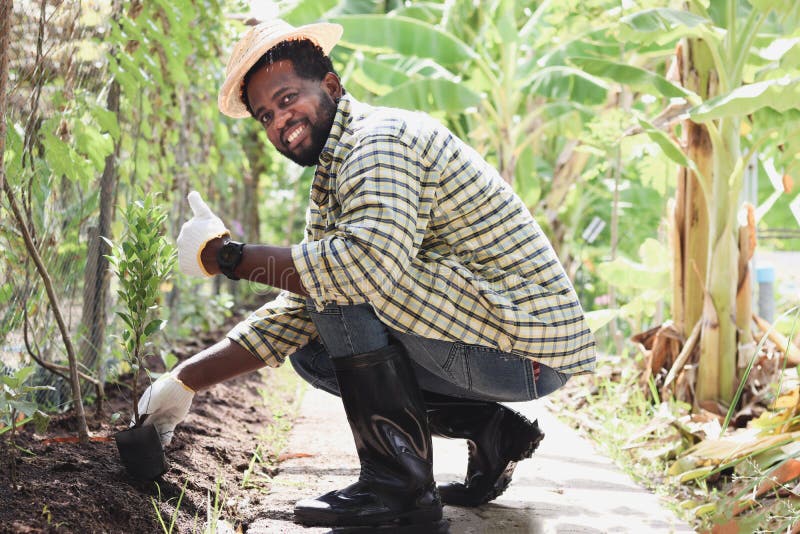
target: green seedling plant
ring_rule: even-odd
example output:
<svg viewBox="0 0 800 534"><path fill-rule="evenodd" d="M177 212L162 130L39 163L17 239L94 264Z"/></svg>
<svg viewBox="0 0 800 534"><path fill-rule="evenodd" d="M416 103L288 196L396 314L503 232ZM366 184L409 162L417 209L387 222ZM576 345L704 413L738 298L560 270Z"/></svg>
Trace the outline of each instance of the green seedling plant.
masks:
<svg viewBox="0 0 800 534"><path fill-rule="evenodd" d="M203 534L218 534L221 532L231 531L230 526L222 517L225 500L225 495L223 491L223 483L221 478L217 477L215 481L215 486L213 502L211 496L211 491L207 491L206 506L206 522L204 527Z"/></svg>
<svg viewBox="0 0 800 534"><path fill-rule="evenodd" d="M12 487L16 488L16 469L17 449L27 452L16 444L16 430L18 425L33 421L37 432L45 432L50 417L40 410L30 394L38 390L54 390L52 386L31 386L24 384L35 370L35 366L28 366L19 369L13 373L0 377L2 384L2 397L0 397L0 435L8 433L7 442L9 453L9 470ZM22 419L18 420L21 415Z"/></svg>
<svg viewBox="0 0 800 534"><path fill-rule="evenodd" d="M40 514L41 518L45 521L47 526L57 530L64 526L64 522L53 522L53 515L49 508L47 504L42 506L42 510Z"/></svg>
<svg viewBox="0 0 800 534"><path fill-rule="evenodd" d="M176 249L164 237L164 228L167 217L166 210L156 202L156 195L146 195L143 199L129 204L123 215L126 230L121 240L117 244L105 239L111 248L111 254L107 256L113 271L119 279L118 300L125 310L116 312L124 323L121 342L125 356L133 371L132 386L132 409L134 426L141 424L137 401L139 397L138 384L144 365L144 352L149 339L167 324L161 317L162 311L160 286L170 278L176 259Z"/></svg>
<svg viewBox="0 0 800 534"><path fill-rule="evenodd" d="M183 486L179 495L173 512L169 518L169 526L166 522L159 505L162 501L161 487L156 482L155 484L157 490L158 499L151 497L151 502L155 510L157 520L164 534L170 534L174 531L183 498L185 494L189 479L187 478Z"/></svg>

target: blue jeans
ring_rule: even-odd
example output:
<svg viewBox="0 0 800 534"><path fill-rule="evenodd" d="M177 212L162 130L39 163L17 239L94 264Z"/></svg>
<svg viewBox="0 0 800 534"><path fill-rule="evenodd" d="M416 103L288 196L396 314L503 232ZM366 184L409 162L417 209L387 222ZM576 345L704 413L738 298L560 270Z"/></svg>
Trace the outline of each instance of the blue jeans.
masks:
<svg viewBox="0 0 800 534"><path fill-rule="evenodd" d="M402 346L408 355L421 389L453 397L492 401L525 401L543 397L563 386L570 376L539 363L539 377L534 379L534 366L531 360L495 349L480 346L436 340L397 331L386 326L378 318L369 304L347 306L329 305L318 313L310 302L307 308L322 342L314 340L290 356L290 361L299 375L313 386L338 396L339 391L331 360L377 350L387 346L392 341Z"/></svg>

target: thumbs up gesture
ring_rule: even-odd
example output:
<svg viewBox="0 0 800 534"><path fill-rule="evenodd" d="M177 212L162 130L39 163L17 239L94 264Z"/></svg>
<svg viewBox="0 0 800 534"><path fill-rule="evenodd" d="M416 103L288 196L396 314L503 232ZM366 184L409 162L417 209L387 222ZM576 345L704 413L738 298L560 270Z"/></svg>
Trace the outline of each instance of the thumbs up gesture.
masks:
<svg viewBox="0 0 800 534"><path fill-rule="evenodd" d="M191 191L187 197L194 216L183 225L177 239L178 259L179 267L182 272L188 275L203 277L208 277L212 276L203 266L200 256L207 243L216 238L231 234L221 219L214 214L197 191Z"/></svg>

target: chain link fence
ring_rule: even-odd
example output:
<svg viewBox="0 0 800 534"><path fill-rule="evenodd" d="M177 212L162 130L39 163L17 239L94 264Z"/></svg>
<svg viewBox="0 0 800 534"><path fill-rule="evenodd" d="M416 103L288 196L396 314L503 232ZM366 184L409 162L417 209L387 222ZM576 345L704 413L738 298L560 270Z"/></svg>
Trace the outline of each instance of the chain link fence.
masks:
<svg viewBox="0 0 800 534"><path fill-rule="evenodd" d="M52 175L50 167L41 157L41 135L70 136L67 123L57 124L60 114L68 104L62 97L99 84L104 69L95 62L81 57L81 48L100 31L99 25L88 23L78 2L16 2L11 23L9 70L6 166L7 178L19 209L20 220L11 212L8 195L4 195L0 204L0 243L3 276L0 285L0 354L4 373L37 361L51 368L39 365L28 384L53 386L53 391L37 391L37 403L47 410L65 409L70 397L64 348L42 280L24 243L23 226L46 266L65 321L75 341L90 338L82 324L83 308L82 294L88 231L93 200L91 194L80 185ZM86 352L84 347L81 364L86 375L95 375L99 366L94 353ZM58 91L53 80L63 80L64 84Z"/></svg>
<svg viewBox="0 0 800 534"><path fill-rule="evenodd" d="M219 48L228 34L220 2L182 2L123 0L78 2L34 0L14 2L11 25L5 165L9 193L0 192L0 371L7 375L26 365L37 365L29 385L53 385L53 390L36 392L38 404L47 411L65 410L71 402L65 344L56 320L54 302L48 297L45 280L37 268L23 234L28 233L46 271L83 375L82 392L87 404L100 392L94 388L125 369L116 337L114 281L103 256L110 251L102 238L123 234L117 207L135 199L138 192L158 192L166 206L180 206L189 189L201 186L210 200L231 199L217 205L231 211L245 200L258 207L258 179L242 186L230 179L233 168L246 172L250 163L274 169L274 164L245 154L216 115L214 87L218 86L224 55ZM168 357L170 340L190 335L193 328L211 328L231 313L231 287L179 277L161 288L174 326L162 335L153 351ZM185 206L171 213L167 232L172 236L186 216ZM258 216L242 222L251 239L258 239Z"/></svg>

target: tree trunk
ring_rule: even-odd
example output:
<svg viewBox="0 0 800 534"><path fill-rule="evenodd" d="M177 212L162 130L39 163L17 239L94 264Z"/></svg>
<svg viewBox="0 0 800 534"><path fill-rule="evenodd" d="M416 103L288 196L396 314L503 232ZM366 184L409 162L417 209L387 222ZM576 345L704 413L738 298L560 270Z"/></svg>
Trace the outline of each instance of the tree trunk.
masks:
<svg viewBox="0 0 800 534"><path fill-rule="evenodd" d="M703 177L686 168L681 168L678 176L674 214L674 224L676 229L674 246L673 319L676 328L685 335L692 330L702 315L708 254L708 239L709 225L708 204L704 191ZM712 69L712 61L706 45L698 40L687 40L679 46L676 55L681 84L706 99L716 88L715 75ZM710 178L713 170L713 149L706 127L686 120L683 125L683 143L687 155L706 178Z"/></svg>
<svg viewBox="0 0 800 534"><path fill-rule="evenodd" d="M100 238L100 233L97 226L90 226L87 230L87 252L82 302L82 310L79 346L80 359L87 368L94 370L98 374L98 367L102 367L102 363L98 366L102 349L106 318L105 296L108 290L108 286L105 274L101 269L101 265L108 262L102 257L104 253L101 249L104 244ZM98 390L97 409L98 413L102 411L104 392L102 387Z"/></svg>
<svg viewBox="0 0 800 534"><path fill-rule="evenodd" d="M674 213L676 227L674 293L673 311L675 323L684 334L692 330L697 322L701 320L700 353L695 391L695 404L729 399L728 393L732 392L733 378L725 361L735 357L735 285L731 281L737 279L737 250L734 235L735 210L728 201L729 192L726 185L733 169L730 160L726 166L719 147L714 146L705 126L686 121L683 129L684 133L683 142L687 156L694 162L701 175L687 169L680 170ZM718 92L717 75L708 45L700 39L687 39L678 47L677 56L681 83L706 100Z"/></svg>
<svg viewBox="0 0 800 534"><path fill-rule="evenodd" d="M59 302L52 284L52 280L37 250L22 214L19 208L14 194L9 184L5 181L4 188L11 210L24 240L28 252L35 264L46 290L51 307L67 352L74 405L78 422L78 431L79 441L84 444L89 442L88 430L82 400L77 364L77 360L69 332L63 318Z"/></svg>
<svg viewBox="0 0 800 534"><path fill-rule="evenodd" d="M86 269L85 273L81 327L83 333L80 350L84 364L91 369L96 369L98 380L98 392L97 411L101 413L104 396L104 368L101 356L104 342L107 319L106 303L108 298L110 280L109 263L105 256L111 253L108 244L99 237L112 239L111 226L114 216L118 176L117 162L120 144L116 140L113 152L106 157L104 169L100 182L100 209L97 226L89 228ZM120 91L119 83L115 80L111 82L107 102L107 109L118 116Z"/></svg>
<svg viewBox="0 0 800 534"><path fill-rule="evenodd" d="M740 230L737 220L745 166L740 146L742 117L733 115L709 123L710 143L707 134L697 145L710 146L712 167L706 171L707 158L691 158L700 166L705 177L702 183L708 206L707 256L701 325L700 358L698 365L695 400L696 406L708 401L721 405L731 405L736 391L738 357L741 343L743 360L752 352L750 330L751 301L748 262L755 244L755 224L750 209L747 230ZM734 0L727 0L724 4L728 32L722 41L714 44L721 72L716 72L707 43L696 39L685 41L684 65L681 70L684 84L706 100L716 96L721 78L724 92L742 86L743 59L750 51L761 17L755 11L744 26L736 28L736 12ZM687 293L684 305L688 305L697 295ZM693 72L701 82L696 88L692 84ZM691 150L696 144L690 143L687 149Z"/></svg>
<svg viewBox="0 0 800 534"><path fill-rule="evenodd" d="M736 217L739 191L732 185L736 162L740 159L739 119L734 118L720 119L719 128L722 146L714 146L714 164L711 194L714 199L714 213L710 221L709 235L711 248L708 266L706 301L704 305L703 324L701 335L701 357L698 373L697 395L698 401L711 400L730 403L734 395L735 387L737 354L736 309L736 283L732 282L738 279L738 232Z"/></svg>
<svg viewBox="0 0 800 534"><path fill-rule="evenodd" d="M175 152L176 174L174 188L177 193L177 205L174 211L173 227L176 233L186 221L186 207L188 203L186 199L189 192L189 180L187 170L189 166L188 148L189 142L189 123L188 102L185 94L179 88L177 96L177 100L180 106L182 119L179 126L179 140ZM167 297L167 302L170 312L170 316L177 316L176 311L179 305L181 296L180 287L178 283L173 282L172 287Z"/></svg>

